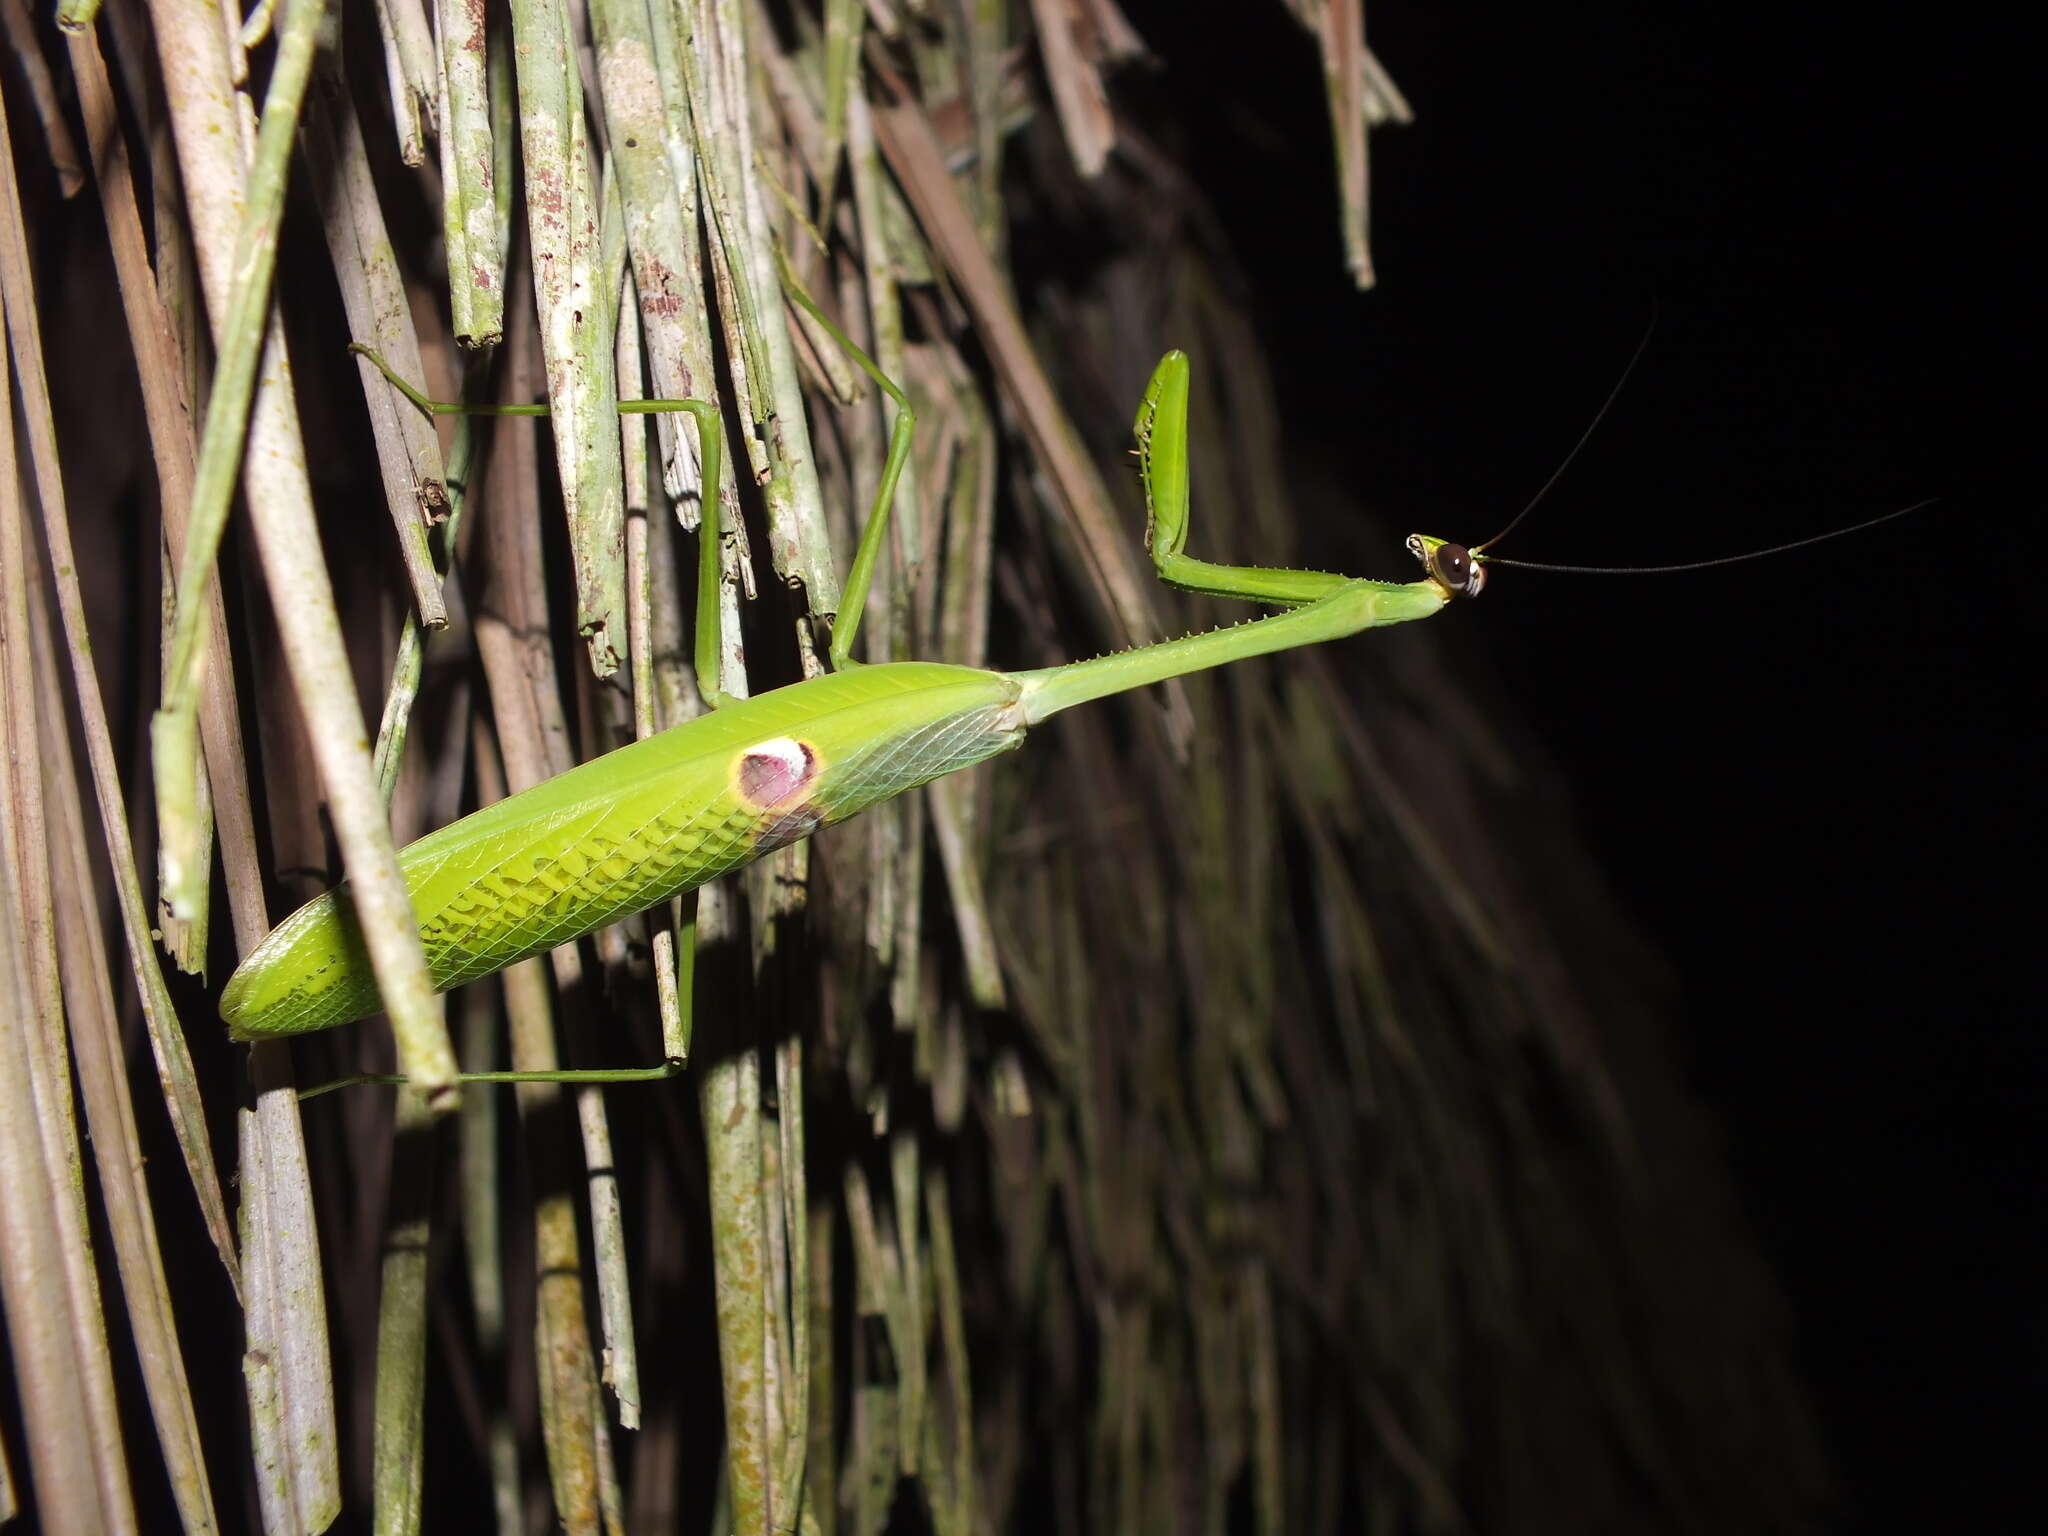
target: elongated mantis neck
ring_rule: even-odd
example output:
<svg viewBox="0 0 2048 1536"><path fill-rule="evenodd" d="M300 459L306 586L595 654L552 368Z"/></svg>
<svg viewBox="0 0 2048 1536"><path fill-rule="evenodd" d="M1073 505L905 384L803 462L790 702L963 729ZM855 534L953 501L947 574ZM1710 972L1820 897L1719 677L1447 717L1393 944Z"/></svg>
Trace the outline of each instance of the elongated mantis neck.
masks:
<svg viewBox="0 0 2048 1536"><path fill-rule="evenodd" d="M1023 685L1022 704L1027 724L1033 724L1075 705L1258 655L1342 638L1369 628L1430 617L1449 601L1449 593L1433 579L1404 584L1356 580L1343 583L1324 597L1292 610L1246 623L1061 666L1014 674Z"/></svg>

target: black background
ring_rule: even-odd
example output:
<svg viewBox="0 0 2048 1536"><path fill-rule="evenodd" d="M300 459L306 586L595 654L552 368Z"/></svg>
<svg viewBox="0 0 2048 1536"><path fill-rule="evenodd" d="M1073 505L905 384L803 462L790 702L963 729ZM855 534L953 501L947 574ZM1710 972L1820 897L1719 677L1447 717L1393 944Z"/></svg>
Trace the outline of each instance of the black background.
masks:
<svg viewBox="0 0 2048 1536"><path fill-rule="evenodd" d="M1225 25L1230 9L1137 4L1129 12L1166 67L1156 82L1194 129L1201 177L1248 273L1301 454L1355 482L1391 526L1479 540L1500 527L1560 460L1613 383L1654 306L1661 316L1642 365L1577 465L1501 553L1533 560L1650 565L1766 546L1938 495L1941 505L1862 536L1733 570L1625 579L1495 570L1484 598L1456 613L1554 764L1625 905L1681 978L1692 1082L1721 1119L1745 1203L1794 1304L1800 1353L1849 1502L1844 1528L2037 1528L2048 1358L2039 1132L2048 1068L2025 931L2037 926L2040 611L2031 576L2040 518L2035 237L2021 233L2040 199L2015 39L1961 10L1370 7L1370 41L1416 109L1417 123L1373 137L1376 290L1350 291L1333 208L1327 121L1311 41L1264 25ZM1370 574L1406 579L1398 547Z"/></svg>

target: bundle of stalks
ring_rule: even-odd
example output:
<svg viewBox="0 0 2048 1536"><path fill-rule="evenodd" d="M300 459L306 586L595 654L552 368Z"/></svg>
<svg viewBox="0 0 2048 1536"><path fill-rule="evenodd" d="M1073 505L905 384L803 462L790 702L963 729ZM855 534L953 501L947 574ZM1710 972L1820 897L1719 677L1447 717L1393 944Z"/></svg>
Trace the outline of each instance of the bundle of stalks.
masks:
<svg viewBox="0 0 2048 1536"><path fill-rule="evenodd" d="M1225 556L1283 565L1396 547L1364 505L1318 502L1344 547L1301 548L1268 368L1216 226L1165 125L1118 110L1116 71L1145 50L1110 0L1004 5L393 3L349 11L286 0L233 29L204 4L66 6L61 36L10 0L0 251L13 386L0 445L6 915L0 965L0 1257L14 1385L0 1442L0 1518L28 1499L47 1530L358 1526L842 1532L1465 1529L1799 1520L1818 1489L1770 1308L1658 1043L1655 963L1612 961L1621 926L1496 726L1462 700L1434 625L1252 663L1078 711L1022 755L940 781L677 903L451 994L446 1026L421 970L393 845L705 707L685 641L701 498L725 509L723 687L754 693L816 672L895 413L784 293L781 264L909 393L918 437L868 611L864 654L1040 667L1241 617L1151 581L1125 422L1164 343L1195 355L1193 480ZM393 1020L244 1051L217 1022L218 986L279 916L347 872ZM1291 6L1323 49L1349 269L1367 285L1365 131L1407 109L1364 42L1355 0ZM294 1088L361 1072L595 1066L671 1053L689 1068L666 1085L442 1092L357 1088L303 1106ZM727 476L703 486L692 431L614 409L639 394L723 402ZM347 340L446 399L551 403L554 422L415 414Z"/></svg>

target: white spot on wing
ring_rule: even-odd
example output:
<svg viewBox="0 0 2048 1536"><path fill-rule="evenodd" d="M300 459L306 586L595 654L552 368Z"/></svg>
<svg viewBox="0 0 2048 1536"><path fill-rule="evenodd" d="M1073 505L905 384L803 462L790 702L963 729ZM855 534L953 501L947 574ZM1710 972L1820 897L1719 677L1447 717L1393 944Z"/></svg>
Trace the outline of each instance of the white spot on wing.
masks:
<svg viewBox="0 0 2048 1536"><path fill-rule="evenodd" d="M765 806L778 805L803 791L815 776L815 757L808 747L793 738L779 737L755 744L741 753L735 768L736 783L742 798L750 803Z"/></svg>

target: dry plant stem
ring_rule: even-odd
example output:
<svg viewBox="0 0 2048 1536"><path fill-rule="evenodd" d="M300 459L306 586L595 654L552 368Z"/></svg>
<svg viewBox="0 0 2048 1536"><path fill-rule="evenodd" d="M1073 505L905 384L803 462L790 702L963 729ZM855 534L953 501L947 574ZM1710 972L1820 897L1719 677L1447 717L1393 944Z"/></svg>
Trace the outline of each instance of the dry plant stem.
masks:
<svg viewBox="0 0 2048 1536"><path fill-rule="evenodd" d="M499 1531L509 1533L519 1530L520 1481L517 1437L511 1419L506 1351L505 1288L500 1256L503 1210L499 1193L499 1094L489 1092L466 1095L460 1115L462 1241L475 1333L479 1374L490 1388L486 1426L487 1456ZM463 993L461 1058L468 1071L489 1071L496 1066L495 1042L498 1030L496 989L480 985ZM469 734L479 743L479 759L486 727L478 718Z"/></svg>
<svg viewBox="0 0 2048 1536"><path fill-rule="evenodd" d="M821 96L830 91L832 81L818 82L817 29L813 23L799 26L796 55L774 46L758 47L753 54L762 71L756 88L757 110L773 128L772 137L795 157L788 170L793 187L776 176L767 187L772 200L780 205L795 250L814 249L825 255L827 238L812 222L811 211L844 230L845 204L838 199L838 155L844 141L843 102L837 144L829 143ZM850 378L855 366L835 347L829 347L805 362L832 371L834 398L845 404L849 397L837 385L842 372ZM775 15L762 0L750 0L749 23L756 35L773 39L779 32ZM791 316L808 345L824 343L823 334L809 335L813 322L804 314ZM865 24L859 5L853 11L856 26ZM825 49L833 48L828 13ZM805 196L805 178L812 186Z"/></svg>
<svg viewBox="0 0 2048 1536"><path fill-rule="evenodd" d="M1082 0L1031 0L1041 55L1064 137L1077 169L1084 178L1099 176L1115 143L1115 125L1097 60L1082 57L1080 36Z"/></svg>
<svg viewBox="0 0 2048 1536"><path fill-rule="evenodd" d="M50 866L37 757L29 593L35 570L13 437L14 402L4 374L0 378L0 638L0 879L0 1076L0 1252L0 1286L37 1486L54 1511L79 1519L78 1530L100 1529L97 1520L133 1524L91 1253L86 1244L83 1192L62 1037L50 903ZM39 349L31 352L34 297L28 287L11 145L0 102L0 178L4 178L5 248L0 251L0 315L9 336L14 372L34 390L41 382ZM44 445L31 442L40 466Z"/></svg>
<svg viewBox="0 0 2048 1536"><path fill-rule="evenodd" d="M110 1530L136 1530L107 1336L105 1307L98 1280L85 1201L85 1182L61 1002L37 996L34 1013L22 1016L29 1077L45 1167L50 1171L49 1208L55 1224L55 1244L40 1255L43 1284L61 1287L67 1296L76 1374L69 1387L85 1404L94 1472ZM41 802L42 785L35 752L26 739L16 737L22 771L14 775L11 815L18 828L13 844L19 875L41 877L42 889L35 898L22 891L22 930L34 941L39 932L46 946L55 933L49 879L54 846L48 842ZM30 978L32 992L58 987L56 956L37 946L29 960L47 973ZM10 659L10 669L32 665L25 647ZM37 898L44 904L38 911L26 907Z"/></svg>
<svg viewBox="0 0 2048 1536"><path fill-rule="evenodd" d="M758 1049L744 1027L729 1054L705 1066L699 1089L709 1174L721 1374L726 1412L728 1483L734 1536L766 1536L771 1527L766 1358L767 1286L761 1193L761 1124Z"/></svg>
<svg viewBox="0 0 2048 1536"><path fill-rule="evenodd" d="M824 182L818 206L828 208L832 205L834 188L829 179L836 175L838 156L846 141L848 105L860 89L860 52L867 19L861 0L824 0L823 103L818 179Z"/></svg>
<svg viewBox="0 0 2048 1536"><path fill-rule="evenodd" d="M633 1481L624 1523L629 1532L664 1532L685 1529L682 1469L690 1442L684 1436L683 1393L652 1393L642 1430L634 1438ZM645 1257L640 1278L640 1301L650 1320L678 1318L687 1274L685 1224L681 1215L673 1164L661 1158L650 1161L643 1187L642 1229L645 1236Z"/></svg>
<svg viewBox="0 0 2048 1536"><path fill-rule="evenodd" d="M376 8L401 155L408 167L425 163L424 133L433 127L438 94L435 49L422 0L377 0Z"/></svg>
<svg viewBox="0 0 2048 1536"><path fill-rule="evenodd" d="M237 1113L245 1324L245 1370L258 1498L268 1528L318 1530L333 1521L340 1507L332 1380L320 1262L302 1138L286 1051L256 1048L249 1063L257 1107Z"/></svg>
<svg viewBox="0 0 2048 1536"><path fill-rule="evenodd" d="M768 512L771 564L785 582L801 585L813 620L837 611L840 589L787 325L782 319L773 237L762 202L749 103L746 24L739 0L692 0L698 24L683 50L701 189L713 228L714 267L737 397L760 437L745 439Z"/></svg>
<svg viewBox="0 0 2048 1536"><path fill-rule="evenodd" d="M39 731L43 752L43 781L57 792L52 817L57 879L60 956L71 1039L86 1108L100 1192L116 1254L120 1287L173 1495L186 1533L212 1532L215 1520L195 1411L180 1350L125 1072L125 1059L97 903L68 731ZM38 649L41 717L48 722L65 719L63 695L54 664L54 633L37 591L34 629L45 641Z"/></svg>
<svg viewBox="0 0 2048 1536"><path fill-rule="evenodd" d="M35 24L25 0L0 0L0 27L32 102L36 121L42 130L48 162L58 179L61 196L68 200L84 186L84 162L79 156L54 89L50 72L35 35Z"/></svg>
<svg viewBox="0 0 2048 1536"><path fill-rule="evenodd" d="M758 318L762 301L753 293L751 267L731 262L732 253L744 249L747 231L736 185L751 169L740 147L746 120L745 85L727 80L730 64L720 38L721 23L713 0L686 0L686 30L675 42L682 62L704 214L710 227L714 277L730 354L729 365L737 395L757 431L745 441L758 480L768 466L764 454L768 362ZM753 400L757 391L764 398L758 407Z"/></svg>
<svg viewBox="0 0 2048 1536"><path fill-rule="evenodd" d="M813 1350L809 1252L809 1202L803 1105L804 1063L801 1036L792 1031L775 1046L782 1209L778 1212L788 1279L786 1305L782 1309L789 1328L788 1389L785 1394L783 1447L778 1470L782 1502L778 1504L778 1523L787 1529L799 1508L816 1502L806 1490L807 1469L825 1469L827 1475L816 1480L820 1489L829 1487L829 1461L809 1462Z"/></svg>
<svg viewBox="0 0 2048 1536"><path fill-rule="evenodd" d="M634 275L637 318L646 338L654 396L661 398L714 398L716 390L708 365L709 351L696 246L697 228L694 181L678 181L678 163L687 176L694 156L688 145L687 106L678 96L671 106L666 75L680 72L680 63L662 47L673 39L656 31L654 12L641 0L598 0L590 7L608 140L618 181ZM694 439L679 430L672 415L656 416L666 488L671 497L682 498L686 484L679 458L694 462ZM701 359L693 354L687 332L704 333ZM620 375L622 394L629 383Z"/></svg>
<svg viewBox="0 0 2048 1536"><path fill-rule="evenodd" d="M635 269L641 323L647 335L656 394L674 398L717 398L703 250L699 168L687 71L687 39L675 31L689 16L682 6L648 7L644 47L657 79L656 123L638 120L648 103L629 56L613 135L619 147L628 237ZM695 463L696 439L666 417L658 419L671 435L663 439L663 483L686 529L697 527L705 494L720 496L720 525L746 551L746 532L737 497L736 452L730 440L723 443L721 484L708 490L698 484L696 505L690 502L686 463ZM740 561L749 596L753 591L750 555ZM613 112L612 89L606 86L606 111ZM650 141L639 137L645 127L657 130Z"/></svg>
<svg viewBox="0 0 2048 1536"><path fill-rule="evenodd" d="M9 415L0 432L0 470L6 471L0 550L0 634L4 719L11 753L21 760L7 763L6 795L0 801L10 839L16 901L4 914L20 936L32 1006L21 1021L35 1021L37 1051L61 1055L63 1020L56 955L50 867L41 780L35 770L33 745L39 733L30 614L31 573L39 567L26 516L14 446L12 393L0 386ZM35 328L33 288L26 281L25 242L16 250L19 221L11 161L0 166L6 184L0 222L7 238L0 255L0 332L32 396L41 377L40 337ZM45 453L30 451L40 468L55 466L54 441ZM0 150L10 149L4 124L0 124ZM17 317L25 313L27 324L17 327Z"/></svg>
<svg viewBox="0 0 2048 1536"><path fill-rule="evenodd" d="M951 1410L950 1436L953 1458L950 1470L953 1529L961 1535L976 1530L975 1451L972 1386L958 1264L952 1231L949 1190L944 1165L935 1161L925 1169L924 1192L936 1306ZM931 1417L935 1424L939 1419L935 1409Z"/></svg>
<svg viewBox="0 0 2048 1536"><path fill-rule="evenodd" d="M840 1466L834 1416L836 1404L833 1339L833 1254L837 1209L829 1197L810 1201L802 1240L806 1251L804 1301L810 1311L805 1329L812 1344L805 1366L808 1418L805 1434L807 1483L803 1531L821 1536L835 1536L839 1503L837 1481Z"/></svg>
<svg viewBox="0 0 2048 1536"><path fill-rule="evenodd" d="M59 1243L54 1207L64 1180L46 1164L40 1142L29 1046L35 1011L27 981L29 959L12 922L0 936L0 1289L38 1512L48 1530L85 1533L105 1529L111 1515L132 1522L132 1514L108 1510L95 1464L93 1427L78 1385L80 1372L66 1291L47 1283L48 1259ZM0 873L0 895L11 913L19 899L12 836L0 850L9 856Z"/></svg>
<svg viewBox="0 0 2048 1536"><path fill-rule="evenodd" d="M522 1118L540 1191L533 1216L537 1283L535 1350L539 1379L543 1434L558 1517L571 1532L599 1529L602 1446L597 1432L602 1411L583 1295L577 1217L569 1191L573 1187L572 1158L562 1133L561 1089L555 1084L526 1084L517 1087ZM545 977L537 960L510 967L504 974L508 1011L512 1020L512 1063L517 1071L547 1071L557 1066Z"/></svg>
<svg viewBox="0 0 2048 1536"><path fill-rule="evenodd" d="M766 1295L764 1299L764 1401L769 1470L768 1506L773 1529L790 1530L794 1525L790 1512L798 1505L785 1480L786 1453L790 1446L791 1343L788 1329L787 1242L782 1217L782 1156L777 1136L764 1133L760 1145L762 1163L758 1187L762 1207Z"/></svg>
<svg viewBox="0 0 2048 1536"><path fill-rule="evenodd" d="M139 345L138 361L157 359L178 406L183 439L190 444L176 482L185 487L176 509L180 538L189 512L190 490L197 459L197 426L190 403L198 397L207 347L201 338L205 324L173 142L160 83L155 79L150 26L142 6L120 6L111 14L109 29L122 90L142 115L148 199L136 197L124 155L109 151L108 164L121 167L123 182L130 182L130 214L149 226L149 244L136 241L134 273L150 275L149 291L161 317L163 337L154 345ZM239 893L235 886L241 877L235 862L227 861L230 897L240 925L242 903L248 903L258 933L268 928L260 866L252 849L249 867L258 877ZM105 108L88 110L88 135L97 121L116 140L118 120L100 67ZM118 274L126 240L113 219ZM216 799L222 798L226 780L215 774ZM98 31L88 28L81 40L98 41ZM81 76L74 54L74 79Z"/></svg>
<svg viewBox="0 0 2048 1536"><path fill-rule="evenodd" d="M856 1373L853 1454L860 1471L854 1517L856 1530L879 1530L902 1470L897 1442L902 1419L898 1389L884 1378L879 1362L863 1362L864 1350L856 1349L854 1364ZM895 1246L881 1231L863 1165L853 1160L845 1168L842 1199L847 1218L855 1269L855 1296L858 1316L881 1319L888 1334L891 1358L900 1356L900 1312L894 1268Z"/></svg>
<svg viewBox="0 0 2048 1536"><path fill-rule="evenodd" d="M424 1460L428 1259L434 1191L433 1114L416 1093L403 1088L398 1096L379 1281L372 1470L373 1527L380 1533L414 1533L420 1529Z"/></svg>
<svg viewBox="0 0 2048 1536"><path fill-rule="evenodd" d="M272 310L244 465L244 489L287 660L348 872L357 915L392 1023L402 1069L432 1102L452 1101L453 1055L426 972L410 901L397 867L311 510L312 499L284 344ZM160 58L209 311L225 333L236 279L233 263L242 216L246 161L217 13L199 0L161 0L153 9ZM282 190L285 162L278 156L273 197ZM315 8L317 0L292 0L292 11ZM275 128L289 146L289 123Z"/></svg>
<svg viewBox="0 0 2048 1536"><path fill-rule="evenodd" d="M179 917L169 904L167 871L160 860L156 918L158 941L176 969L203 978L206 968L213 911L210 882L201 888L191 916ZM215 824L210 781L204 770L201 744L193 739L193 760L178 770L178 777L191 786L189 848L180 854L192 867L212 868ZM169 683L163 664L169 658L176 621L176 574L166 529L160 528L159 547L158 660L160 689Z"/></svg>
<svg viewBox="0 0 2048 1536"><path fill-rule="evenodd" d="M513 12L532 275L539 312L555 446L576 581L578 630L586 639L594 675L609 678L624 658L624 509L617 432L608 274L604 271L573 30L566 0L515 0Z"/></svg>
<svg viewBox="0 0 2048 1536"><path fill-rule="evenodd" d="M576 1090L576 1107L587 1173L586 1188L590 1209L594 1266L598 1282L600 1323L604 1342L604 1378L616 1397L620 1425L633 1430L640 1425L641 1389L616 1158L602 1087L587 1083Z"/></svg>
<svg viewBox="0 0 2048 1536"><path fill-rule="evenodd" d="M929 1379L929 1359L926 1349L926 1310L919 1193L921 1156L915 1129L899 1123L891 1132L890 1157L898 1259L894 1268L898 1286L893 1313L898 1348L900 1432L899 1447L901 1471L907 1476L919 1475Z"/></svg>
<svg viewBox="0 0 2048 1536"><path fill-rule="evenodd" d="M718 393L704 256L705 204L688 87L686 40L675 36L671 24L683 17L680 7L658 6L651 10L650 44L661 81L664 164L673 168L674 227L655 201L664 194L660 180L644 186L633 167L622 164L629 240L635 265L642 324L649 336L656 390L673 398L716 398ZM718 486L704 488L700 463L694 476L686 472L698 452L695 434L677 434L674 451L665 450L663 480L684 529L700 527L705 495L716 494L721 545L722 602L735 621L726 631L729 647L728 668L736 673L742 661L736 624L740 596L751 602L757 595L753 552L738 493L738 454L721 412L722 448ZM717 689L715 681L699 680L699 701L678 705L689 712L670 715L665 723L691 717ZM736 397L746 399L744 368L736 354L729 354ZM724 263L714 247L710 279L729 288ZM663 384L663 368L681 362L672 384ZM740 433L751 454L761 446L752 433Z"/></svg>
<svg viewBox="0 0 2048 1536"><path fill-rule="evenodd" d="M443 222L454 331L462 345L477 348L493 345L503 336L504 264L487 64L486 9L463 0L436 0L441 130L438 137L443 197Z"/></svg>
<svg viewBox="0 0 2048 1536"><path fill-rule="evenodd" d="M232 1278L237 1272L225 1212L191 1064L150 939L148 916L128 828L114 751L95 672L60 477L54 423L40 364L43 353L8 136L0 123L0 166L4 166L4 191L0 191L0 302L5 304L17 376L28 391L22 402L54 574L110 865L113 869L129 954L168 1107L209 1229Z"/></svg>
<svg viewBox="0 0 2048 1536"><path fill-rule="evenodd" d="M970 0L972 23L967 29L968 63L968 95L972 107L975 150L973 212L981 244L1000 264L1004 249L1004 225L1000 191L1003 133L1003 82L1007 0Z"/></svg>
<svg viewBox="0 0 2048 1536"><path fill-rule="evenodd" d="M490 186L495 214L490 274L497 277L506 291L513 287L512 277L508 265L514 249L514 214L518 195L523 184L519 165L520 139L513 32L509 27L486 25L485 44L487 59L486 91L489 109L491 165ZM486 270L479 265L472 269L480 274Z"/></svg>
<svg viewBox="0 0 2048 1536"><path fill-rule="evenodd" d="M1268 1277L1262 1264L1248 1260L1242 1267L1240 1281L1249 1369L1253 1440L1254 1492L1261 1530L1276 1533L1286 1530L1283 1449L1284 1422L1281 1399L1278 1351Z"/></svg>
<svg viewBox="0 0 2048 1536"><path fill-rule="evenodd" d="M1360 0L1329 0L1321 6L1318 30L1334 133L1347 259L1355 284L1361 289L1371 288L1376 281L1367 240L1368 198L1367 121L1363 98L1363 20Z"/></svg>
<svg viewBox="0 0 2048 1536"><path fill-rule="evenodd" d="M352 336L368 342L412 378L425 376L407 297L371 174L361 127L338 60L327 60L314 79L301 143L320 201L323 226ZM446 515L449 499L434 422L412 408L359 355L358 372L363 381L386 499L418 616L429 630L445 627L447 617L427 530Z"/></svg>
<svg viewBox="0 0 2048 1536"><path fill-rule="evenodd" d="M628 239L634 263L641 324L648 338L656 391L671 398L716 398L718 394L703 248L704 212L686 70L686 43L675 35L672 24L684 18L680 6L656 6L650 12L649 44L660 81L663 178L646 183L636 167L621 160ZM684 529L699 528L707 496L717 497L724 599L736 617L739 593L751 601L756 595L753 555L738 493L736 449L721 412L720 484L704 487L695 434L677 433L673 448L664 446L663 483ZM680 669L669 669L663 685L677 688L665 725L693 715L717 689L716 680L702 680L696 700L680 683ZM674 215L662 213L660 198L673 199ZM737 629L733 627L734 663L738 667ZM676 368L672 382L663 382L667 368ZM624 137L636 136L629 122ZM735 367L735 388L743 372Z"/></svg>
<svg viewBox="0 0 2048 1536"><path fill-rule="evenodd" d="M1407 103L1365 43L1362 0L1330 0L1310 8L1295 0L1293 7L1304 26L1318 35L1332 119L1347 263L1359 289L1371 288L1376 280L1369 244L1369 128L1383 122L1407 123L1413 119Z"/></svg>
<svg viewBox="0 0 2048 1536"><path fill-rule="evenodd" d="M283 0L256 0L256 4L242 17L239 26L234 29L232 54L235 64L237 85L247 84L247 52L260 46L273 35L276 11Z"/></svg>

